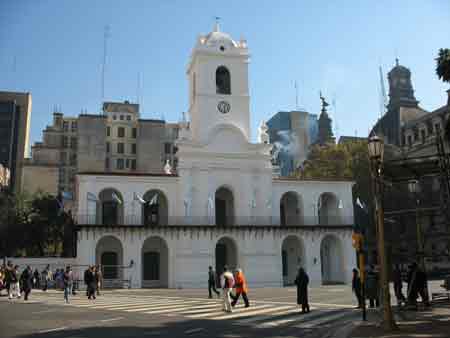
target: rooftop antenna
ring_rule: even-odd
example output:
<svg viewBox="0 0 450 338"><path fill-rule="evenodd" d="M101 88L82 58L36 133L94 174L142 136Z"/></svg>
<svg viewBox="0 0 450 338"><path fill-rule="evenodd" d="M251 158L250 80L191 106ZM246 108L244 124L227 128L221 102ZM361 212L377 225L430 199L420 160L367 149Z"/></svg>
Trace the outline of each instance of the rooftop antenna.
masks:
<svg viewBox="0 0 450 338"><path fill-rule="evenodd" d="M111 36L110 31L110 26L106 25L104 28L103 50L103 59L102 68L101 89L101 98L102 104L103 104L105 97L105 73L106 69L107 49L107 39Z"/></svg>
<svg viewBox="0 0 450 338"><path fill-rule="evenodd" d="M298 98L298 86L297 81L296 79L294 83L295 91L295 109L297 110L299 109Z"/></svg>
<svg viewBox="0 0 450 338"><path fill-rule="evenodd" d="M381 118L384 114L388 103L387 101L387 98L384 81L383 73L381 65L379 66L380 94L379 100L380 110L380 116Z"/></svg>
<svg viewBox="0 0 450 338"><path fill-rule="evenodd" d="M137 75L137 84L136 101L139 106L140 104L140 72L138 72Z"/></svg>

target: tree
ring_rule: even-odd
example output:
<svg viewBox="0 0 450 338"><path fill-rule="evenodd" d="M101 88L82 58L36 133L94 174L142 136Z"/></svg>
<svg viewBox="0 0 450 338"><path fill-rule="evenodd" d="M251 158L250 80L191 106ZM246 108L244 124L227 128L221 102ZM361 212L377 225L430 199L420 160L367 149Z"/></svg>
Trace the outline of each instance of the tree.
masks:
<svg viewBox="0 0 450 338"><path fill-rule="evenodd" d="M56 198L50 194L39 192L31 196L19 193L13 194L12 193L0 192L0 255L11 256L34 256L61 255L63 252L64 241L71 244L71 239L67 236L72 235L73 223L70 215L64 212Z"/></svg>
<svg viewBox="0 0 450 338"><path fill-rule="evenodd" d="M316 145L312 147L307 160L304 164L303 169L299 169L295 175L299 178L313 179L322 180L320 179L352 180L356 183L352 187L353 197L355 226L361 229L367 235L374 236L368 233L369 229L373 233L374 221L372 216L373 204L372 183L370 173L370 165L369 161L366 141L355 141L341 144L329 144L325 146Z"/></svg>
<svg viewBox="0 0 450 338"><path fill-rule="evenodd" d="M450 49L446 48L446 49L441 48L439 51L438 56L435 60L436 60L436 73L438 76L438 78L445 82L450 83Z"/></svg>

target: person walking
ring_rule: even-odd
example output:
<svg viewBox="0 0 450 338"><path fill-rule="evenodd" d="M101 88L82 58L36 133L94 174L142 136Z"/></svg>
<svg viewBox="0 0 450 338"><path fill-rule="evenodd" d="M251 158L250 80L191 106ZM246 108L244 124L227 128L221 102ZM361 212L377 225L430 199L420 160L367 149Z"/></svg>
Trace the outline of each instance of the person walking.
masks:
<svg viewBox="0 0 450 338"><path fill-rule="evenodd" d="M230 295L231 291L234 286L234 278L232 273L228 271L228 270L227 266L224 267L224 271L222 274L220 278L220 284L223 290L223 311L224 311L231 314L232 310Z"/></svg>
<svg viewBox="0 0 450 338"><path fill-rule="evenodd" d="M209 297L211 300L212 296L212 292L213 290L219 299L220 295L219 291L217 291L216 286L216 276L215 272L212 268L212 266L209 266L208 271L208 287Z"/></svg>
<svg viewBox="0 0 450 338"><path fill-rule="evenodd" d="M33 288L38 289L40 288L40 275L38 269L36 268L33 274Z"/></svg>
<svg viewBox="0 0 450 338"><path fill-rule="evenodd" d="M69 303L69 296L72 292L73 280L73 273L70 266L68 266L67 265L66 270L63 275L64 294L64 298L66 303Z"/></svg>
<svg viewBox="0 0 450 338"><path fill-rule="evenodd" d="M49 284L49 283L52 279L52 275L50 267L50 265L47 265L45 269L42 271L43 287L43 291L47 291Z"/></svg>
<svg viewBox="0 0 450 338"><path fill-rule="evenodd" d="M394 290L397 301L397 305L400 306L406 303L406 301L405 297L402 292L403 283L402 280L402 273L399 265L397 264L396 264L393 271L393 278Z"/></svg>
<svg viewBox="0 0 450 338"><path fill-rule="evenodd" d="M10 297L11 293L11 286L12 288L11 282L13 271L12 261L8 261L7 265L5 267L5 272L4 270L5 275L4 279L5 283L5 287L7 291L8 297Z"/></svg>
<svg viewBox="0 0 450 338"><path fill-rule="evenodd" d="M17 265L11 270L10 281L10 286L9 299L16 298L20 298L21 296L20 292L19 273L18 269L19 269L18 265Z"/></svg>
<svg viewBox="0 0 450 338"><path fill-rule="evenodd" d="M426 307L432 306L430 305L427 285L427 276L425 272L421 267L417 267L416 276L416 282L418 295L420 295L423 304Z"/></svg>
<svg viewBox="0 0 450 338"><path fill-rule="evenodd" d="M83 279L86 286L86 296L89 296L89 285L88 281L90 272L91 266L87 266L89 267L84 271L84 275Z"/></svg>
<svg viewBox="0 0 450 338"><path fill-rule="evenodd" d="M417 265L414 261L409 267L407 277L407 281L408 285L407 294L408 307L410 307L417 310L418 285L416 276L417 274Z"/></svg>
<svg viewBox="0 0 450 338"><path fill-rule="evenodd" d="M370 308L379 307L379 280L377 272L375 270L374 266L372 265L368 271L365 285L366 295L367 299L369 299L369 304Z"/></svg>
<svg viewBox="0 0 450 338"><path fill-rule="evenodd" d="M32 270L30 266L27 266L25 270L22 272L21 277L22 287L24 295L24 300L27 301L33 286L33 281L32 283L33 275Z"/></svg>
<svg viewBox="0 0 450 338"><path fill-rule="evenodd" d="M235 291L236 293L231 303L231 304L233 308L236 304L241 294L245 304L245 308L246 308L250 307L247 294L248 290L246 279L241 269L237 269L235 275Z"/></svg>
<svg viewBox="0 0 450 338"><path fill-rule="evenodd" d="M96 290L97 296L100 296L100 290L102 286L103 280L102 280L103 278L101 270L99 265L97 265L95 269L96 285Z"/></svg>
<svg viewBox="0 0 450 338"><path fill-rule="evenodd" d="M362 308L363 306L363 301L361 293L361 281L359 275L358 270L354 268L353 271L352 286L352 290L357 298L358 304L357 308Z"/></svg>
<svg viewBox="0 0 450 338"><path fill-rule="evenodd" d="M296 284L297 288L297 305L301 305L302 309L301 313L309 313L310 309L308 299L308 291L309 277L305 271L301 266L298 271L298 273L294 282Z"/></svg>
<svg viewBox="0 0 450 338"><path fill-rule="evenodd" d="M96 299L95 293L96 287L95 269L94 266L91 266L88 272L86 281L87 283L88 299Z"/></svg>

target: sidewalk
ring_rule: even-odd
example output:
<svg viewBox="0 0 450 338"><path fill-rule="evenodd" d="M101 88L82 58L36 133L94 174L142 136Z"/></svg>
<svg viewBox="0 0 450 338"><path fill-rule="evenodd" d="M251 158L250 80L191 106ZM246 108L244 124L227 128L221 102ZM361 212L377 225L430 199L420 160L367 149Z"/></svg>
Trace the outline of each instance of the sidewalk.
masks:
<svg viewBox="0 0 450 338"><path fill-rule="evenodd" d="M347 336L347 338L405 338L446 338L450 337L450 302L447 300L433 302L432 308L428 310L412 311L399 310L393 306L395 317L399 330L391 332L385 332L379 325L381 314L376 311L368 311L368 318L367 322L360 322L353 324L355 326Z"/></svg>

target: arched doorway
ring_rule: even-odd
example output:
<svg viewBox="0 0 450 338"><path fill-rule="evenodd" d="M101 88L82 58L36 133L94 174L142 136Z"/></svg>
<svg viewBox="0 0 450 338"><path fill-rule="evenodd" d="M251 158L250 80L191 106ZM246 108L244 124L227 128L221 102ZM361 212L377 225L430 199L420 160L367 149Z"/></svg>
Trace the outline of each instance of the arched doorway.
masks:
<svg viewBox="0 0 450 338"><path fill-rule="evenodd" d="M332 193L327 192L320 195L318 203L318 216L320 225L335 225L340 224L339 201L337 197Z"/></svg>
<svg viewBox="0 0 450 338"><path fill-rule="evenodd" d="M168 225L168 201L165 195L162 191L158 190L151 190L144 193L143 199L145 202L142 206L142 215L143 225L148 226Z"/></svg>
<svg viewBox="0 0 450 338"><path fill-rule="evenodd" d="M287 192L282 195L280 202L280 225L283 226L298 225L302 224L302 204L301 197L295 192Z"/></svg>
<svg viewBox="0 0 450 338"><path fill-rule="evenodd" d="M102 270L103 278L104 284L103 282L104 287L115 287L120 286L121 282L123 279L123 249L122 244L120 240L113 236L108 235L103 237L97 242L96 249L96 265L100 265Z"/></svg>
<svg viewBox="0 0 450 338"><path fill-rule="evenodd" d="M344 283L344 266L341 240L333 235L326 235L321 242L320 252L321 258L321 262L322 284L327 284Z"/></svg>
<svg viewBox="0 0 450 338"><path fill-rule="evenodd" d="M216 225L223 226L230 225L234 225L234 201L233 194L231 190L225 187L221 187L216 190L215 197L215 215Z"/></svg>
<svg viewBox="0 0 450 338"><path fill-rule="evenodd" d="M146 288L155 287L153 288L168 287L169 259L168 247L166 241L159 237L149 237L144 242L142 249L142 287Z"/></svg>
<svg viewBox="0 0 450 338"><path fill-rule="evenodd" d="M119 225L123 224L123 199L122 194L118 191L112 188L102 190L99 194L97 215L99 215L97 221L98 224L113 226L114 225Z"/></svg>
<svg viewBox="0 0 450 338"><path fill-rule="evenodd" d="M238 254L237 247L234 240L228 237L222 237L217 243L215 249L215 263L216 273L220 275L223 271L224 266L227 266L231 271L238 267Z"/></svg>
<svg viewBox="0 0 450 338"><path fill-rule="evenodd" d="M302 242L300 238L296 236L290 235L283 240L281 249L282 263L282 267L283 285L293 285L299 268L300 267L304 267L305 261L306 263L305 256L304 247Z"/></svg>

